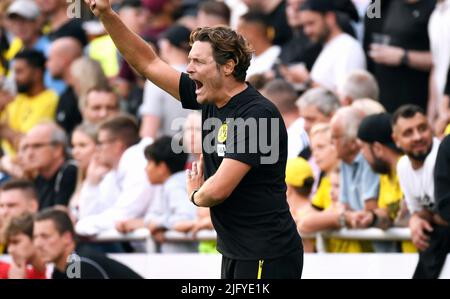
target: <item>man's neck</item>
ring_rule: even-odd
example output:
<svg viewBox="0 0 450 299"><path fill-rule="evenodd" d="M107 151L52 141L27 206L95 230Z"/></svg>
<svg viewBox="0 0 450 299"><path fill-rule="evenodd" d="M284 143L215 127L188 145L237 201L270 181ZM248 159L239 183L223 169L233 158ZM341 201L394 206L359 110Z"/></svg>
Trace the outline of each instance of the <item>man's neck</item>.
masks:
<svg viewBox="0 0 450 299"><path fill-rule="evenodd" d="M33 86L32 87L28 93L27 91L27 95L30 97L34 97L38 95L44 91L45 89L44 85L40 83Z"/></svg>
<svg viewBox="0 0 450 299"><path fill-rule="evenodd" d="M329 43L337 37L341 35L343 33L342 31L338 29L333 29L335 30L331 30L330 34L327 39L326 38L325 44L328 44Z"/></svg>
<svg viewBox="0 0 450 299"><path fill-rule="evenodd" d="M261 55L268 50L272 46L269 42L265 41L259 41L261 42L256 42L253 46L253 47L255 51L255 56L257 57Z"/></svg>
<svg viewBox="0 0 450 299"><path fill-rule="evenodd" d="M359 153L359 151L358 151L356 152L355 152L347 157L342 159L346 164L352 164L355 160Z"/></svg>
<svg viewBox="0 0 450 299"><path fill-rule="evenodd" d="M46 268L46 264L45 263L37 254L34 254L31 259L30 262L30 263L37 272L41 272L41 273L45 272Z"/></svg>
<svg viewBox="0 0 450 299"><path fill-rule="evenodd" d="M65 273L68 262L68 257L73 253L75 249L75 245L73 244L66 248L65 252L62 255L59 260L55 262L55 268L57 269L61 272Z"/></svg>
<svg viewBox="0 0 450 299"><path fill-rule="evenodd" d="M61 158L57 160L47 169L43 170L40 171L40 175L45 178L48 179L52 178L58 171L64 163L64 160L65 159Z"/></svg>
<svg viewBox="0 0 450 299"><path fill-rule="evenodd" d="M175 66L187 65L188 64L188 60L186 56L186 55L187 54L174 52L171 56L166 59L169 61L167 61L170 65Z"/></svg>
<svg viewBox="0 0 450 299"><path fill-rule="evenodd" d="M29 39L31 40L23 41L24 45L25 48L28 49L32 49L35 45L39 39L39 37L40 36L36 35L31 38Z"/></svg>
<svg viewBox="0 0 450 299"><path fill-rule="evenodd" d="M297 111L293 112L289 112L285 113L284 112L282 116L285 123L286 128L288 128L300 117Z"/></svg>
<svg viewBox="0 0 450 299"><path fill-rule="evenodd" d="M216 107L221 108L225 106L233 97L242 92L248 87L246 83L244 82L237 82L230 84L230 86L225 86L221 89L223 90L220 99L215 102Z"/></svg>
<svg viewBox="0 0 450 299"><path fill-rule="evenodd" d="M425 162L426 161L420 161L410 158L411 164L413 169L416 170L417 170L423 167Z"/></svg>

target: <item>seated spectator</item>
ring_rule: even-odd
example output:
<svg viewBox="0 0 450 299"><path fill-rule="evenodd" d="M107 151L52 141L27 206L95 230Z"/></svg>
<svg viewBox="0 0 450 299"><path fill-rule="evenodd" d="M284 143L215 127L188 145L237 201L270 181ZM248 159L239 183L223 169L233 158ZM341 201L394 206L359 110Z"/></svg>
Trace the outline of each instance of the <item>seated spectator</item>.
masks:
<svg viewBox="0 0 450 299"><path fill-rule="evenodd" d="M21 137L37 124L45 120L53 120L55 117L55 113L58 102L58 97L52 90L45 89L43 79L45 68L45 58L42 53L32 50L25 50L16 55L14 62L14 76L19 94L12 102L7 105L1 114L1 124L0 136L3 138L2 147L6 154L11 155L15 155Z"/></svg>
<svg viewBox="0 0 450 299"><path fill-rule="evenodd" d="M349 209L353 211L370 210L376 209L379 189L379 176L374 173L370 166L361 153L359 144L357 142L357 132L363 118L363 114L355 108L351 107L343 107L338 110L331 121L331 133L333 144L335 145L338 156L342 161L340 172L341 186L339 200Z"/></svg>
<svg viewBox="0 0 450 299"><path fill-rule="evenodd" d="M79 108L78 98L69 83L71 82L71 64L77 59L82 56L82 47L78 40L70 37L64 37L53 42L50 49L47 62L47 67L52 77L57 79L61 79L66 83L66 87L60 97L56 111L56 121L61 127L65 129L66 133L70 136L74 128L82 121L82 117Z"/></svg>
<svg viewBox="0 0 450 299"><path fill-rule="evenodd" d="M364 70L355 70L348 74L345 79L339 87L338 93L340 98L341 105L346 106L350 105L356 101L362 99L371 99L377 101L379 100L379 89L378 84L376 80L373 75L368 72Z"/></svg>
<svg viewBox="0 0 450 299"><path fill-rule="evenodd" d="M71 64L70 71L70 84L78 99L80 110L83 110L84 104L86 100L86 94L91 90L95 88L104 89L110 89L108 80L103 71L99 63L87 57L82 57L77 59Z"/></svg>
<svg viewBox="0 0 450 299"><path fill-rule="evenodd" d="M8 254L11 256L12 260L11 264L4 264L0 263L0 279L46 279L46 264L38 254L33 242L33 223L34 219L31 214L25 214L12 219L11 219L4 232L4 238L8 245Z"/></svg>
<svg viewBox="0 0 450 299"><path fill-rule="evenodd" d="M323 43L323 49L314 64L310 74L304 66L300 67L291 68L283 75L290 81L296 83L302 83L308 86L322 86L336 92L339 85L345 77L351 70L366 69L366 61L363 49L355 38L344 32L338 21L338 16L337 8L333 1L325 0L306 0L300 5L301 14L300 16L304 32L312 42Z"/></svg>
<svg viewBox="0 0 450 299"><path fill-rule="evenodd" d="M196 216L196 210L194 205L189 201L189 197L187 193L185 168L187 160L187 154L183 153L175 154L172 149L173 138L167 137L162 137L146 148L145 155L148 161L147 168L147 172L149 180L152 184L162 184L162 191L161 195L151 206L146 217L145 221L155 241L161 244L161 252L165 253L176 252L197 252L197 246L199 245L194 242L181 242L173 243L165 242L164 236L164 232L168 230L181 230L185 220L193 220Z"/></svg>
<svg viewBox="0 0 450 299"><path fill-rule="evenodd" d="M293 86L285 80L278 79L268 83L262 91L262 94L271 101L272 101L280 112L287 128L288 136L288 158L293 158L298 156L304 149L308 148L309 144L308 136L304 128L304 119L300 117L299 109L296 106L297 94Z"/></svg>
<svg viewBox="0 0 450 299"><path fill-rule="evenodd" d="M238 25L237 30L241 35L245 37L252 47L254 51L250 66L247 71L247 78L260 74L263 74L271 70L281 52L280 46L274 45L273 42L273 30L271 37L270 24L266 15L257 11L251 11L241 17Z"/></svg>
<svg viewBox="0 0 450 299"><path fill-rule="evenodd" d="M378 227L382 229L386 229L400 223L404 223L408 215L402 215L401 211L403 195L397 174L397 164L402 155L402 151L396 146L392 138L392 116L386 113L367 116L362 122L358 130L358 138L361 142L361 152L370 165L374 172L380 174L380 188L378 200L378 208L372 211L363 211L357 212L357 217L352 225L357 228ZM406 241L401 243L401 249L398 242L374 242L375 251L386 252L417 252L412 243Z"/></svg>
<svg viewBox="0 0 450 299"><path fill-rule="evenodd" d="M72 213L76 216L78 215L78 209L79 199L81 188L86 178L86 175L89 164L93 157L96 151L97 129L94 125L86 124L78 125L73 132L71 141L72 145L72 153L73 157L77 164L78 169L77 184L74 194L73 194L69 204L69 207Z"/></svg>
<svg viewBox="0 0 450 299"><path fill-rule="evenodd" d="M74 227L68 214L63 211L55 209L46 209L38 214L35 219L33 233L34 245L41 259L46 263L54 263L55 267L51 279L137 279L141 278L137 273L117 261L110 259L104 255L77 247ZM73 271L74 267L79 271Z"/></svg>
<svg viewBox="0 0 450 299"><path fill-rule="evenodd" d="M82 110L83 120L87 123L97 125L111 117L116 115L120 112L119 101L118 96L109 88L93 88L87 92L86 96L85 101L82 106Z"/></svg>
<svg viewBox="0 0 450 299"><path fill-rule="evenodd" d="M303 212L306 207L310 205L309 197L311 193L314 182L314 178L313 173L311 167L305 159L301 158L294 158L292 159L288 159L286 169L287 198L289 205L291 214L296 222L301 218Z"/></svg>
<svg viewBox="0 0 450 299"><path fill-rule="evenodd" d="M139 139L137 135L137 125L131 117L125 116L117 116L101 124L99 128L97 137L98 149L91 161L88 167L85 181L80 192L79 207L79 219L81 220L86 217L93 215L99 214L114 206L119 190L117 184L117 170L119 165L119 161L126 149L138 143Z"/></svg>
<svg viewBox="0 0 450 299"><path fill-rule="evenodd" d="M10 180L0 186L0 233L3 231L11 219L27 213L35 214L38 209L38 195L32 182L24 180ZM2 238L1 233L0 235L0 254L6 250L7 241Z"/></svg>
<svg viewBox="0 0 450 299"><path fill-rule="evenodd" d="M228 26L230 25L231 13L230 8L225 3L212 0L208 0L203 2L199 4L197 16L197 27L212 27L218 25L223 25Z"/></svg>
<svg viewBox="0 0 450 299"><path fill-rule="evenodd" d="M413 278L438 278L442 265L436 264L435 247L430 247L430 234L435 226L442 224L435 211L434 171L436 162L436 158L440 142L434 137L425 113L419 106L413 105L406 105L399 108L395 113L393 117L393 137L396 144L406 154L399 161L397 167L397 171L401 188L411 217L409 221L409 225L411 232L412 241L419 251L419 260Z"/></svg>
<svg viewBox="0 0 450 299"><path fill-rule="evenodd" d="M180 121L178 128L175 122L178 118L185 118L189 112L181 107L177 101L173 101L173 96L161 89L153 83L147 80L145 84L144 91L143 102L138 111L142 117L142 121L140 133L141 137L149 137L153 139L163 135L167 135L172 136L182 129ZM189 42L190 30L184 26L178 25L174 25L169 28L162 36L159 41L160 55L163 60L181 72L185 72L188 64L188 56L190 48Z"/></svg>
<svg viewBox="0 0 450 299"><path fill-rule="evenodd" d="M75 166L73 161L68 158L67 150L68 146L68 139L66 134L62 128L51 122L39 124L31 129L26 136L21 151L23 151L23 162L28 169L33 169L37 175L34 179L34 183L38 193L40 210L56 205L60 205L67 206L76 186L77 167Z"/></svg>
<svg viewBox="0 0 450 299"><path fill-rule="evenodd" d="M78 18L71 18L68 13L69 9L69 2L63 1L58 1L36 0L37 6L38 4L40 10L44 15L49 23L50 29L48 35L51 41L55 40L62 37L71 37L75 38L80 41L84 48L88 42L86 34L82 27L82 21Z"/></svg>
<svg viewBox="0 0 450 299"><path fill-rule="evenodd" d="M112 229L116 226L121 227L120 223L129 220L133 222L131 227L126 226L121 232L129 232L143 225L143 219L154 198L157 187L151 185L148 181L146 171L146 161L143 150L154 140L147 138L139 140L137 123L129 116L116 116L102 124L99 129L98 138L99 148L96 155L102 157L99 162L94 159L88 169L86 180L83 187L87 193L83 196L83 190L80 196L81 201L85 195L92 199L85 198L88 204L101 204L100 209L80 218L76 226L77 233L81 235L94 235L102 231ZM95 168L99 168L99 174L104 174L101 164L106 164L106 168L110 169L110 173L95 179L96 173ZM80 202L80 211L83 215L82 202ZM89 183L92 175L94 181ZM103 163L96 166L98 162ZM108 180L106 176L112 177ZM90 173L92 168L94 173Z"/></svg>
<svg viewBox="0 0 450 299"><path fill-rule="evenodd" d="M349 227L351 225L352 217L352 212L347 210L343 204L339 202L340 184L339 169L337 168L328 174L330 179L330 196L323 194L322 196L314 198L310 207L305 212L298 224L298 229L300 233L309 234L332 229L337 229ZM363 242L348 240L335 239L331 238L326 240L326 251L332 253L354 253L369 252L372 250L371 246L367 242Z"/></svg>

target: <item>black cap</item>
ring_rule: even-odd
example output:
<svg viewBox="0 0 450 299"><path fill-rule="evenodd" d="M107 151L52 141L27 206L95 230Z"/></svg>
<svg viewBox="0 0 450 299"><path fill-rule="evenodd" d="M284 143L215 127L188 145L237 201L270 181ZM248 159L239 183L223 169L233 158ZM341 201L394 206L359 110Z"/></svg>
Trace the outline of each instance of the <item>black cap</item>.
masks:
<svg viewBox="0 0 450 299"><path fill-rule="evenodd" d="M359 22L360 18L357 10L355 6L351 0L305 0L299 7L300 10L308 10L317 12L322 13L331 12L335 12L347 15L350 19L356 22Z"/></svg>
<svg viewBox="0 0 450 299"><path fill-rule="evenodd" d="M176 47L186 51L189 52L190 48L189 44L191 31L186 27L182 25L174 25L169 28L162 34L161 38L167 39L172 45Z"/></svg>
<svg viewBox="0 0 450 299"><path fill-rule="evenodd" d="M394 141L392 137L392 125L391 123L392 119L392 115L385 113L370 115L364 118L358 130L358 138L364 142L371 143L377 142L390 148L396 151L400 151L396 146Z"/></svg>
<svg viewBox="0 0 450 299"><path fill-rule="evenodd" d="M334 3L334 1L330 0L305 0L300 6L300 10L304 11L304 10L320 12L320 13L324 13L337 10L336 9Z"/></svg>

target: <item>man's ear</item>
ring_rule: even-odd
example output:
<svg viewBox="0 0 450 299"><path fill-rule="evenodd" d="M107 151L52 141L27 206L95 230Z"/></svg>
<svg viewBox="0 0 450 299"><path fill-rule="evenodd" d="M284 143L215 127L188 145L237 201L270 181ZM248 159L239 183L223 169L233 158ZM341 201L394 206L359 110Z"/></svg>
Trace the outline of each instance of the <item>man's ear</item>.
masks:
<svg viewBox="0 0 450 299"><path fill-rule="evenodd" d="M223 65L224 74L227 76L228 76L232 75L235 69L236 64L234 60L230 59Z"/></svg>
<svg viewBox="0 0 450 299"><path fill-rule="evenodd" d="M397 146L397 148L401 149L399 139L397 134L398 134L395 129L394 127L392 134L392 137L396 146Z"/></svg>
<svg viewBox="0 0 450 299"><path fill-rule="evenodd" d="M384 149L383 145L378 142L374 142L372 146L373 150L373 151L377 157L382 157L384 154Z"/></svg>

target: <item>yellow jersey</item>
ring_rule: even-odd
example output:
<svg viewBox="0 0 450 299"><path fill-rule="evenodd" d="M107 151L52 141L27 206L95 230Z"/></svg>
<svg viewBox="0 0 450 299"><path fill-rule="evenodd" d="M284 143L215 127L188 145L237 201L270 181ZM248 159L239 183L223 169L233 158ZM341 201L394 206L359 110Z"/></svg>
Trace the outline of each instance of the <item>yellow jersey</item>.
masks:
<svg viewBox="0 0 450 299"><path fill-rule="evenodd" d="M58 97L56 93L51 90L46 90L33 97L30 97L25 94L18 94L14 100L6 106L5 110L1 114L0 118L2 123L7 125L8 127L16 132L22 133L26 133L39 123L48 120L52 121L55 119L55 115L58 102ZM15 155L16 151L10 143L3 139L2 143L2 147L5 153L9 155Z"/></svg>

